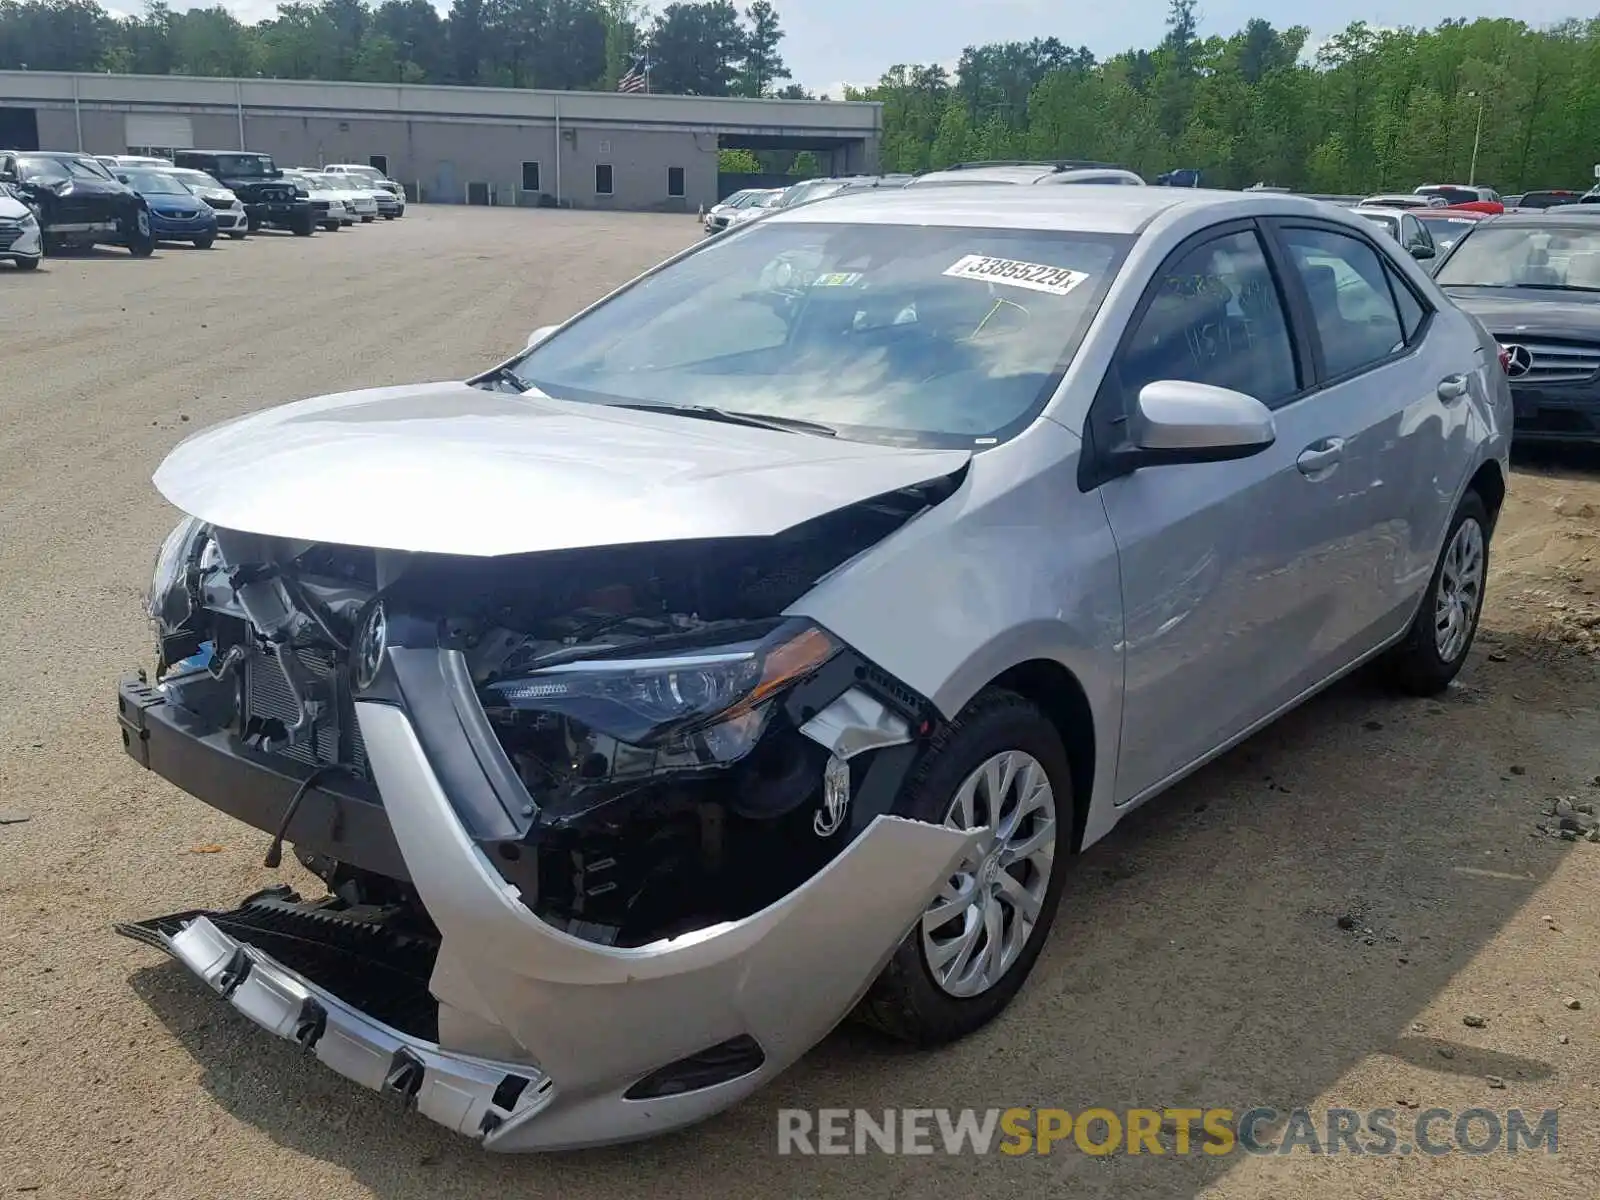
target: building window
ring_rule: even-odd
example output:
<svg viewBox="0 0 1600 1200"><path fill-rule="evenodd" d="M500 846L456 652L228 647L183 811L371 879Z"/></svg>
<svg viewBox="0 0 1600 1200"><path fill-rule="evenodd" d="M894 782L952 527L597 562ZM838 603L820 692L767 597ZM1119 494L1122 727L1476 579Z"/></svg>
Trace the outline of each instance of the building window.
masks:
<svg viewBox="0 0 1600 1200"><path fill-rule="evenodd" d="M685 172L683 167L668 167L668 197L683 197L685 193Z"/></svg>
<svg viewBox="0 0 1600 1200"><path fill-rule="evenodd" d="M522 191L529 193L537 193L541 191L540 172L540 164L536 161L524 161L521 168L522 182Z"/></svg>
<svg viewBox="0 0 1600 1200"><path fill-rule="evenodd" d="M613 167L609 164L598 164L595 169L596 193L600 195L613 195Z"/></svg>

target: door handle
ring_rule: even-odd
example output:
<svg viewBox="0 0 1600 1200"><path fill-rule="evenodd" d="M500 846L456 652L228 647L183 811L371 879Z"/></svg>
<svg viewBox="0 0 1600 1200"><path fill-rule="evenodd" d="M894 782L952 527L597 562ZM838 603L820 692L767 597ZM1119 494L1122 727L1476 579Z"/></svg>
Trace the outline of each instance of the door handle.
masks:
<svg viewBox="0 0 1600 1200"><path fill-rule="evenodd" d="M1460 398L1468 392L1468 377L1464 374L1452 374L1441 379L1438 385L1437 392L1440 399L1446 402L1453 401Z"/></svg>
<svg viewBox="0 0 1600 1200"><path fill-rule="evenodd" d="M1313 443L1300 453L1296 461L1301 473L1308 476L1316 476L1329 470L1342 462L1344 442L1342 438L1326 438Z"/></svg>

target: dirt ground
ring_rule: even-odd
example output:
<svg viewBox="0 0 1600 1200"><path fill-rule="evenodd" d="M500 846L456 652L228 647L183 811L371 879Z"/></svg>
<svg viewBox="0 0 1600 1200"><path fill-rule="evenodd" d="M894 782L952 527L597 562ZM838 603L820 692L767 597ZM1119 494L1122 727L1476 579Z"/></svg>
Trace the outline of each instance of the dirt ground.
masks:
<svg viewBox="0 0 1600 1200"><path fill-rule="evenodd" d="M699 1128L643 1145L560 1156L500 1159L342 1080L256 1030L158 953L112 935L113 920L231 902L278 879L259 865L267 840L139 770L121 751L114 709L115 678L152 657L140 604L157 545L176 519L148 482L161 457L188 431L264 405L348 387L462 376L697 235L691 217L414 208L403 221L302 240L277 235L137 261L118 251L49 262L33 277L0 266L0 679L0 814L28 819L0 825L0 1191L49 1198L357 1198L691 1196L976 1195L1271 1198L1594 1197L1600 1150L1600 846L1541 831L1550 798L1600 801L1600 474L1591 460L1549 457L1518 470L1496 542L1485 628L1460 683L1438 702L1395 701L1360 678L1338 687L1144 809L1074 864L1056 933L1029 985L1002 1021L954 1049L916 1056L846 1027L756 1098ZM778 1108L1250 1106L1396 1108L1400 1131L1423 1109L1560 1110L1558 1151L1441 1156L1088 1156L1068 1147L1048 1156L778 1156Z"/></svg>

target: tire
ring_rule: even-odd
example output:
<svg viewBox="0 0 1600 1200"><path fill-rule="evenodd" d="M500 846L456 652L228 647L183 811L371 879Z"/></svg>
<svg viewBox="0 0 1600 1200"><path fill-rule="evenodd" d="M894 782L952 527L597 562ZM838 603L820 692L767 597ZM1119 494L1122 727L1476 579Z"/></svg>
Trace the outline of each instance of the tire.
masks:
<svg viewBox="0 0 1600 1200"><path fill-rule="evenodd" d="M193 244L197 249L204 250L209 250L213 245L217 236L213 234L207 236L203 236L195 239Z"/></svg>
<svg viewBox="0 0 1600 1200"><path fill-rule="evenodd" d="M963 1038L990 1022L1012 1001L1032 969L1052 926L1064 883L1068 843L1074 826L1074 802L1068 758L1057 730L1034 703L1012 692L990 687L980 694L931 746L895 806L899 814L944 825L964 784L1001 754L1025 755L1048 783L1054 806L1052 855L1042 872L1032 859L1022 863L1039 912L999 977L967 992L940 982L929 962L927 921L920 918L860 1003L854 1016L887 1034L926 1049ZM992 855L955 877L979 891L1020 876L1010 867L995 873ZM1013 905L1003 927L1009 935L1023 917ZM1038 835L1039 810L1035 810L1023 835ZM951 931L971 910L967 909L940 930ZM1027 772L1019 769L1014 783L1024 783ZM1012 810L1001 805L1001 824ZM940 896L950 895L953 879Z"/></svg>
<svg viewBox="0 0 1600 1200"><path fill-rule="evenodd" d="M377 219L374 215L364 215L359 218L362 224L371 223Z"/></svg>
<svg viewBox="0 0 1600 1200"><path fill-rule="evenodd" d="M41 258L18 258L12 260L18 270L25 271L29 271L36 270L40 264Z"/></svg>
<svg viewBox="0 0 1600 1200"><path fill-rule="evenodd" d="M383 219L387 221L393 221L399 214L397 213L387 213L383 215Z"/></svg>
<svg viewBox="0 0 1600 1200"><path fill-rule="evenodd" d="M300 237L311 237L315 229L315 223L309 214L301 218L296 218L291 227L294 235Z"/></svg>
<svg viewBox="0 0 1600 1200"><path fill-rule="evenodd" d="M1459 672L1469 655L1481 614L1489 564L1490 518L1481 496L1470 490L1463 498L1450 523L1435 568L1414 619L1404 638L1380 660L1390 683L1400 691L1417 696L1432 696L1444 690ZM1456 588L1455 637L1438 630L1441 609L1450 610L1448 575L1472 583L1474 558L1477 564L1473 586ZM1470 613L1464 613L1460 604L1470 596Z"/></svg>
<svg viewBox="0 0 1600 1200"><path fill-rule="evenodd" d="M260 231L261 225L259 218L253 215L247 215L246 222L247 234L254 234Z"/></svg>
<svg viewBox="0 0 1600 1200"><path fill-rule="evenodd" d="M134 227L126 231L126 246L132 257L151 257L156 247L156 241L148 213L142 210L136 214Z"/></svg>
<svg viewBox="0 0 1600 1200"><path fill-rule="evenodd" d="M327 232L334 233L339 232L342 226L339 221L330 221L323 223L322 228Z"/></svg>
<svg viewBox="0 0 1600 1200"><path fill-rule="evenodd" d="M227 232L227 236L233 240L243 240L247 235L246 231L234 229Z"/></svg>

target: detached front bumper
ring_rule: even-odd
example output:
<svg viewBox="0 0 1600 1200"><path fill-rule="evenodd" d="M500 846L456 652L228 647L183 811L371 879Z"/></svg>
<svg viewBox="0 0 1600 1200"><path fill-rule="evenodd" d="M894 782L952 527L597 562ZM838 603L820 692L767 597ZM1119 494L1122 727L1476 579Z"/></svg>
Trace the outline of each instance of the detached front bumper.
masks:
<svg viewBox="0 0 1600 1200"><path fill-rule="evenodd" d="M821 872L754 915L637 948L608 947L563 933L536 917L468 833L407 713L394 704L366 699L354 705L381 801L359 817L385 829L440 938L428 988L437 1003L437 1042L403 1034L312 982L201 913L151 937L264 1029L308 1046L326 1065L367 1087L398 1094L431 1118L500 1151L553 1150L634 1140L697 1122L746 1097L799 1058L847 1014L983 831L963 832L892 816L877 815ZM175 770L216 762L217 746L179 748L183 710L150 698L151 687L133 680L122 688L123 726L130 752L186 788ZM290 841L328 846L330 819L350 830L362 806L312 790L291 828ZM237 803L239 816L265 829L268 808ZM214 782L198 791L214 804L227 793ZM461 788L463 762L451 763L452 788Z"/></svg>

